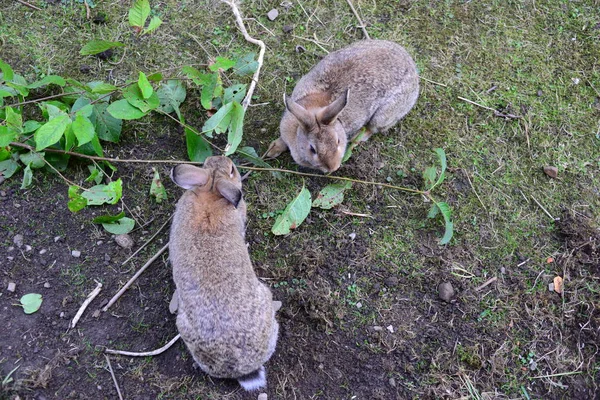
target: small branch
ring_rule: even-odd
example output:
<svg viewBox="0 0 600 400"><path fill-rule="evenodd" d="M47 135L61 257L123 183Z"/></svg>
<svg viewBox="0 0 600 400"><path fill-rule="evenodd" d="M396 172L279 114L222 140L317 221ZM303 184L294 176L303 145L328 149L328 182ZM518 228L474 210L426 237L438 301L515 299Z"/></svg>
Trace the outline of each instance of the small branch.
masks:
<svg viewBox="0 0 600 400"><path fill-rule="evenodd" d="M492 111L496 117L508 118L513 119L519 119L522 117L508 113L506 114L498 111L494 109L475 102L473 101L460 96L457 96L457 98L468 103L478 106L478 107Z"/></svg>
<svg viewBox="0 0 600 400"><path fill-rule="evenodd" d="M319 48L327 54L329 54L329 51L322 46L317 40L309 39L311 38L306 38L294 35L293 36L294 38L311 42L318 46Z"/></svg>
<svg viewBox="0 0 600 400"><path fill-rule="evenodd" d="M16 0L20 3L26 6L36 10L38 11L42 11L41 9L23 0Z"/></svg>
<svg viewBox="0 0 600 400"><path fill-rule="evenodd" d="M65 177L49 162L44 158L46 157L42 157L43 161L56 173L68 184L72 186L75 186L80 189L86 191L88 190L75 183L71 181Z"/></svg>
<svg viewBox="0 0 600 400"><path fill-rule="evenodd" d="M253 76L246 95L242 103L244 111L247 109L251 101L252 96L259 77L261 68L263 64L264 55L266 50L266 47L263 41L251 37L248 33L244 24L243 19L237 6L234 0L219 0L228 5L229 5L235 17L237 26L243 35L246 41L258 45L260 49L257 61L258 66Z"/></svg>
<svg viewBox="0 0 600 400"><path fill-rule="evenodd" d="M180 338L180 334L177 334L171 341L164 346L158 349L148 352L140 352L140 353L124 351L108 349L105 349L105 353L113 354L118 355L122 355L136 357L141 357L154 356L162 353L167 350Z"/></svg>
<svg viewBox="0 0 600 400"><path fill-rule="evenodd" d="M110 360L110 358L105 353L105 357L108 365L109 371L111 375L120 400L123 400L123 397L121 392L113 370L112 367Z"/></svg>
<svg viewBox="0 0 600 400"><path fill-rule="evenodd" d="M67 96L71 95L87 93L84 91L78 91L80 92L64 93L58 94L45 97L37 99L25 101L20 103L8 104L1 107L0 108L1 109L8 107L15 107L33 103L40 102L53 99Z"/></svg>
<svg viewBox="0 0 600 400"><path fill-rule="evenodd" d="M97 286L88 296L81 306L73 319L71 323L71 328L74 328L84 312L92 301L97 297L100 292L103 284L97 281L96 280Z"/></svg>
<svg viewBox="0 0 600 400"><path fill-rule="evenodd" d="M554 221L557 221L561 219L559 218L554 218L538 200L532 195L529 196L534 200L534 201L544 212L547 215Z"/></svg>
<svg viewBox="0 0 600 400"><path fill-rule="evenodd" d="M428 79L424 77L420 76L420 79L433 84L436 85L444 87L449 87L445 84L441 83Z"/></svg>
<svg viewBox="0 0 600 400"><path fill-rule="evenodd" d="M168 249L168 242L141 268L119 291L109 302L102 310L105 312L118 300L121 296L133 283L161 254Z"/></svg>
<svg viewBox="0 0 600 400"><path fill-rule="evenodd" d="M158 235L171 220L173 216L171 215L163 224L153 236L149 239L141 246L129 257L121 264L121 268L125 265L134 257L144 248Z"/></svg>
<svg viewBox="0 0 600 400"><path fill-rule="evenodd" d="M494 276L484 283L476 288L475 287L475 291L480 291L482 290L489 285L493 283L497 280L497 277Z"/></svg>
<svg viewBox="0 0 600 400"><path fill-rule="evenodd" d="M546 375L542 375L529 378L530 379L550 378L553 377L566 376L571 375L580 374L583 372L581 371L571 371L569 372L559 373Z"/></svg>
<svg viewBox="0 0 600 400"><path fill-rule="evenodd" d="M486 212L488 212L488 210L487 208L480 197L476 191L467 171L463 169L463 171L473 191L480 203L483 207Z"/></svg>
<svg viewBox="0 0 600 400"><path fill-rule="evenodd" d="M88 3L88 0L84 0L84 4L86 9L86 19L88 19L88 21L91 17L91 12L90 7Z"/></svg>
<svg viewBox="0 0 600 400"><path fill-rule="evenodd" d="M370 37L363 22L358 13L354 7L351 1L352 0L346 0L352 11L354 15L358 21L360 25L357 27L361 28L365 39L370 40Z"/></svg>

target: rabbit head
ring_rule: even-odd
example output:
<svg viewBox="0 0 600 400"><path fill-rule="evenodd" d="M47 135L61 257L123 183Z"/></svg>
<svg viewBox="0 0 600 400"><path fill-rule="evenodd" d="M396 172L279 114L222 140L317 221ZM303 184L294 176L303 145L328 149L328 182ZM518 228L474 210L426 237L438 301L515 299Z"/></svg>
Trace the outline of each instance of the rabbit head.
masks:
<svg viewBox="0 0 600 400"><path fill-rule="evenodd" d="M206 159L202 168L186 164L179 165L171 170L171 178L175 184L185 189L196 191L197 190L205 192L210 191L218 193L232 205L237 208L242 198L242 190L241 177L236 167L229 158L221 156L213 156Z"/></svg>
<svg viewBox="0 0 600 400"><path fill-rule="evenodd" d="M296 146L290 146L291 155L297 163L303 166L320 170L325 173L330 173L337 170L340 166L347 146L347 137L344 127L338 117L348 103L349 90L346 90L342 95L325 107L305 107L288 97L284 97L286 108L298 121L296 136Z"/></svg>

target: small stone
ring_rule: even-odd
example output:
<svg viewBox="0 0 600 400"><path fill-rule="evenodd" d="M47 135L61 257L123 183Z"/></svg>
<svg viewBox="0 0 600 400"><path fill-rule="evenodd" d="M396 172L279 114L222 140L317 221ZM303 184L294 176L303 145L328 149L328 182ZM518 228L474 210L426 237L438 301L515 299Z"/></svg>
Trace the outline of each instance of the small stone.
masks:
<svg viewBox="0 0 600 400"><path fill-rule="evenodd" d="M273 21L278 17L279 13L277 9L272 9L268 12L267 16L269 19L269 20Z"/></svg>
<svg viewBox="0 0 600 400"><path fill-rule="evenodd" d="M81 256L81 252L77 250L73 250L71 253L72 256L76 258L79 258Z"/></svg>
<svg viewBox="0 0 600 400"><path fill-rule="evenodd" d="M306 51L306 48L305 47L301 45L297 45L295 48L296 53L302 53Z"/></svg>
<svg viewBox="0 0 600 400"><path fill-rule="evenodd" d="M556 177L557 179L558 170L556 167L552 166L544 166L543 169L544 173L550 177L555 179Z"/></svg>
<svg viewBox="0 0 600 400"><path fill-rule="evenodd" d="M47 249L43 249L39 251L39 254L42 255L46 253L47 251Z"/></svg>
<svg viewBox="0 0 600 400"><path fill-rule="evenodd" d="M500 271L502 275L503 274L506 274L506 270L505 267L501 267Z"/></svg>
<svg viewBox="0 0 600 400"><path fill-rule="evenodd" d="M54 240L55 243L61 240L61 236L56 236L55 235Z"/></svg>
<svg viewBox="0 0 600 400"><path fill-rule="evenodd" d="M65 312L61 312L59 315L60 318L65 318Z"/></svg>
<svg viewBox="0 0 600 400"><path fill-rule="evenodd" d="M0 197L6 197L6 192L4 191L0 191ZM4 177L0 178L2 179L3 182Z"/></svg>
<svg viewBox="0 0 600 400"><path fill-rule="evenodd" d="M572 78L572 81L574 85L578 85L580 83L580 79L578 78Z"/></svg>
<svg viewBox="0 0 600 400"><path fill-rule="evenodd" d="M449 303L452 299L453 298L455 293L451 283L449 282L445 282L440 284L438 288L440 300L441 299L444 301Z"/></svg>
<svg viewBox="0 0 600 400"><path fill-rule="evenodd" d="M25 251L26 251L28 252L32 250L32 246L28 245L25 245Z"/></svg>
<svg viewBox="0 0 600 400"><path fill-rule="evenodd" d="M382 331L383 329L383 327L379 326L373 326L373 330L376 331Z"/></svg>
<svg viewBox="0 0 600 400"><path fill-rule="evenodd" d="M394 333L394 327L391 325L387 326L386 328L390 333Z"/></svg>
<svg viewBox="0 0 600 400"><path fill-rule="evenodd" d="M14 249L14 246L9 246L11 247L8 247L7 251L10 252L14 251L15 247Z"/></svg>
<svg viewBox="0 0 600 400"><path fill-rule="evenodd" d="M265 393L261 393L260 395L259 393L258 400L268 400L268 395Z"/></svg>
<svg viewBox="0 0 600 400"><path fill-rule="evenodd" d="M540 97L544 96L543 95L543 91L542 90L538 90L537 92L537 96Z"/></svg>
<svg viewBox="0 0 600 400"><path fill-rule="evenodd" d="M392 377L391 377L388 382L389 382L390 386L395 387L396 387L396 382L394 378Z"/></svg>
<svg viewBox="0 0 600 400"><path fill-rule="evenodd" d="M93 318L97 318L99 317L101 312L100 309L97 309L97 311L96 309L92 315Z"/></svg>
<svg viewBox="0 0 600 400"><path fill-rule="evenodd" d="M49 282L45 282L43 286L45 287L43 288L51 288L51 286Z"/></svg>
<svg viewBox="0 0 600 400"><path fill-rule="evenodd" d="M23 246L23 239L24 241L23 235L19 234L16 234L13 239L13 243L19 248Z"/></svg>
<svg viewBox="0 0 600 400"><path fill-rule="evenodd" d="M553 292L555 288L554 283L552 282L548 284L548 290L551 292Z"/></svg>
<svg viewBox="0 0 600 400"><path fill-rule="evenodd" d="M116 235L114 241L121 247L126 249L130 249L133 247L134 243L133 239L127 234L123 234L119 235Z"/></svg>
<svg viewBox="0 0 600 400"><path fill-rule="evenodd" d="M356 306L358 309L362 308L362 303L361 302L357 302L356 305Z"/></svg>
<svg viewBox="0 0 600 400"><path fill-rule="evenodd" d="M100 246L101 245L104 243L102 240L100 240L96 242L96 245Z"/></svg>
<svg viewBox="0 0 600 400"><path fill-rule="evenodd" d="M282 29L284 33L288 34L293 30L293 26L291 25L284 25Z"/></svg>
<svg viewBox="0 0 600 400"><path fill-rule="evenodd" d="M104 260L105 262L109 262L111 261L111 257L107 254L104 255Z"/></svg>
<svg viewBox="0 0 600 400"><path fill-rule="evenodd" d="M355 232L351 232L353 233L349 234L350 239L353 240L356 238L356 234Z"/></svg>
<svg viewBox="0 0 600 400"><path fill-rule="evenodd" d="M10 292L15 292L16 288L16 284L13 282L9 282L7 289Z"/></svg>
<svg viewBox="0 0 600 400"><path fill-rule="evenodd" d="M9 256L6 258L10 261L14 260L14 257L13 256Z"/></svg>
<svg viewBox="0 0 600 400"><path fill-rule="evenodd" d="M397 286L399 281L397 277L393 276L390 276L384 280L384 284L388 287L393 287Z"/></svg>

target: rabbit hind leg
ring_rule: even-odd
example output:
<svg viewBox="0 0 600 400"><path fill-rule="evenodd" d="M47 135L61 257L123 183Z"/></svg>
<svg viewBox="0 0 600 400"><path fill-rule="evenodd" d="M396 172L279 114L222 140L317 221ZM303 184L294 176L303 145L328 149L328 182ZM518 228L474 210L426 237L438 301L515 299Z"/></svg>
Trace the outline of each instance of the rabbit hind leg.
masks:
<svg viewBox="0 0 600 400"><path fill-rule="evenodd" d="M380 132L385 132L397 124L413 107L417 99L418 91L415 95L411 95L408 99L405 94L400 94L396 96L377 109L370 120L367 125L367 129L373 133Z"/></svg>

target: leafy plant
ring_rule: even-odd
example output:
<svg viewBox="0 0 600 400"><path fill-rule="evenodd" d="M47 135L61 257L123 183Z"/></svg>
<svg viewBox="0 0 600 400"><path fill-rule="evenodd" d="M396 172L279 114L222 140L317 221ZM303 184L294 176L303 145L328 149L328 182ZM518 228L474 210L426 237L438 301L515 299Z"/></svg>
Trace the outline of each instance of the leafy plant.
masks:
<svg viewBox="0 0 600 400"><path fill-rule="evenodd" d="M146 22L151 12L150 4L148 0L136 0L133 6L129 9L128 18L130 26L132 26L137 33L142 35L150 33L157 29L162 24L162 20L157 16L152 17L147 27L146 27Z"/></svg>

